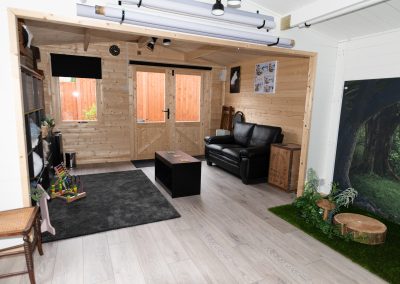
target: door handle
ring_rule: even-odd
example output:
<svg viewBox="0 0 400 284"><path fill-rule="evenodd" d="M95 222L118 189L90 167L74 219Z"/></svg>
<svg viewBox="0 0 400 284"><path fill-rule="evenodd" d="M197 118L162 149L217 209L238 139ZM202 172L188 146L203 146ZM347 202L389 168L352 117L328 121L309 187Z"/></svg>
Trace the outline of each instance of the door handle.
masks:
<svg viewBox="0 0 400 284"><path fill-rule="evenodd" d="M170 119L170 109L168 108L167 110L163 110L162 112L166 112L167 114L167 119Z"/></svg>

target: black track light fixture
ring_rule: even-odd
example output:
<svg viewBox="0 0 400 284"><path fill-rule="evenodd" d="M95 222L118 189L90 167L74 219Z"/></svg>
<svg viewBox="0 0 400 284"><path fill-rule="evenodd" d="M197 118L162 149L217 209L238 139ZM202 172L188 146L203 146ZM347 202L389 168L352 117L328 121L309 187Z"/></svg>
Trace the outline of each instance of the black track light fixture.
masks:
<svg viewBox="0 0 400 284"><path fill-rule="evenodd" d="M148 42L146 46L147 48L148 49L153 52L155 47L156 41L157 43L157 38L153 37L152 37L150 41Z"/></svg>
<svg viewBox="0 0 400 284"><path fill-rule="evenodd" d="M212 14L216 16L220 16L224 14L224 6L221 2L221 0L216 0L216 3L213 5L212 10Z"/></svg>
<svg viewBox="0 0 400 284"><path fill-rule="evenodd" d="M170 46L171 44L171 40L169 39L163 39L163 45L166 46Z"/></svg>

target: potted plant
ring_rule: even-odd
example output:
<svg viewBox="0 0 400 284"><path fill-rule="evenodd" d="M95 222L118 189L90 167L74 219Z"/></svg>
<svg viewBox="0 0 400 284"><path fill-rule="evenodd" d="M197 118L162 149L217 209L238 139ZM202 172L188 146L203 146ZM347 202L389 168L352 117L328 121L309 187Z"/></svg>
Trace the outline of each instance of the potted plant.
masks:
<svg viewBox="0 0 400 284"><path fill-rule="evenodd" d="M332 219L335 214L339 212L341 208L346 207L353 203L354 200L357 195L357 191L352 187L340 192L338 183L333 183L331 191L328 195L322 195L319 191L319 183L320 185L319 177L313 169L309 169L307 173L307 181L305 184L303 195L296 199L293 204L298 210L300 217L304 218L307 223L320 229L326 234L330 236L334 235L341 236L336 227L332 225Z"/></svg>
<svg viewBox="0 0 400 284"><path fill-rule="evenodd" d="M49 116L46 116L42 121L41 126L42 138L46 138L48 135L50 131L51 134L53 127L54 129L55 123L54 119Z"/></svg>

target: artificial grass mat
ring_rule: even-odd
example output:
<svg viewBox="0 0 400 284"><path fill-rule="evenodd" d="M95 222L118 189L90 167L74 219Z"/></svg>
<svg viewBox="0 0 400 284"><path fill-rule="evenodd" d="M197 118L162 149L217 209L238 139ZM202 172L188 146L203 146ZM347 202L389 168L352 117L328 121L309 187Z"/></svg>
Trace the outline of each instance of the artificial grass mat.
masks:
<svg viewBox="0 0 400 284"><path fill-rule="evenodd" d="M355 207L346 209L345 212L357 213L372 217L384 223L388 229L385 243L380 245L367 245L345 240L337 237L330 238L317 228L313 227L298 215L296 208L291 204L268 209L270 211L313 237L323 243L380 277L391 283L400 283L400 225L394 223L383 219L375 215Z"/></svg>

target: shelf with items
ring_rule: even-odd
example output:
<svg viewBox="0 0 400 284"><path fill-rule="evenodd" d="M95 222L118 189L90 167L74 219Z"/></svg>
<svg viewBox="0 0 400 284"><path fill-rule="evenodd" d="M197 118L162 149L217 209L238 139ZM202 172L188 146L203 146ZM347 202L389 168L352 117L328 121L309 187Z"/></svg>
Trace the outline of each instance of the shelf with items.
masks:
<svg viewBox="0 0 400 284"><path fill-rule="evenodd" d="M35 187L39 182L44 188L48 188L50 184L50 173L52 169L51 158L50 153L47 153L47 157L45 157L44 148L47 148L43 145L51 138L43 138L42 135L43 135L41 127L42 122L45 118L43 83L44 76L39 72L21 64L21 71L22 87L24 106L25 133L26 137L26 146L29 174L30 186Z"/></svg>

